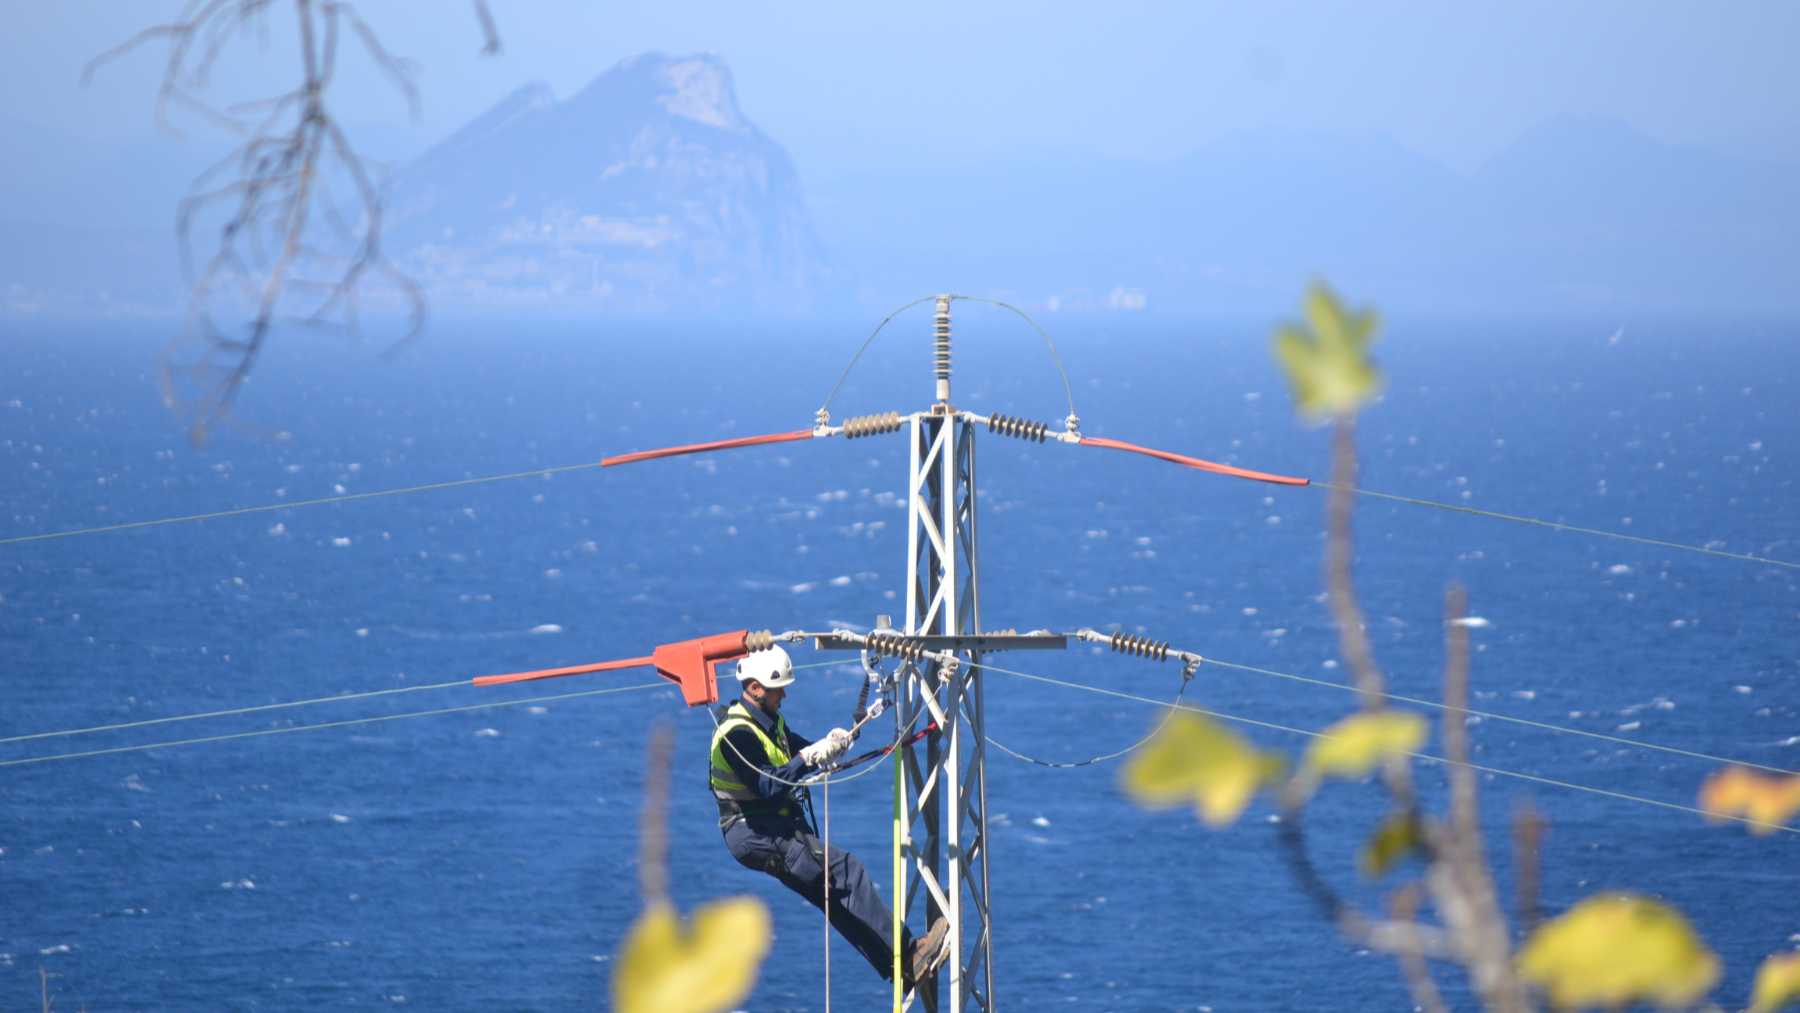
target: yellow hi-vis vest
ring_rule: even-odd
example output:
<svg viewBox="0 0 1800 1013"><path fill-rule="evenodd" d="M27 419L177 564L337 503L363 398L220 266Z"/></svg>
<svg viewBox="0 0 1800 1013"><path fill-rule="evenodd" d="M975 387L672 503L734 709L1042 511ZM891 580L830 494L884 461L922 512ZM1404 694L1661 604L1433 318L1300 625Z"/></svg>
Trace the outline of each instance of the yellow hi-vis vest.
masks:
<svg viewBox="0 0 1800 1013"><path fill-rule="evenodd" d="M740 816L769 815L789 816L793 813L786 800L776 801L763 798L750 786L737 781L738 773L727 762L725 737L740 727L749 726L764 752L764 757L744 756L743 760L753 765L761 761L776 767L785 766L792 758L785 748L787 736L784 720L776 715L773 737L753 718L741 700L733 703L726 712L726 717L717 727L711 741L709 780L711 789L719 805L721 826Z"/></svg>

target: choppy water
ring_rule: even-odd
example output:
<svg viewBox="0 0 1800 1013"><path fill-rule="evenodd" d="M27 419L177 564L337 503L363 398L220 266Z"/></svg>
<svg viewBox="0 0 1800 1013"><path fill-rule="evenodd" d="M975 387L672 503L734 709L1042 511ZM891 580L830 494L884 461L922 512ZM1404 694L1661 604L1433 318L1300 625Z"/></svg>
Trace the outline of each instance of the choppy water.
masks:
<svg viewBox="0 0 1800 1013"><path fill-rule="evenodd" d="M636 829L646 729L673 723L682 755L672 816L678 904L749 891L770 900L779 939L749 1009L821 1008L821 925L812 910L726 856L699 773L710 722L660 690L0 769L0 1009L37 1009L41 967L60 1009L283 1009L320 1006L551 1010L604 1006L614 947L636 911ZM646 652L654 643L734 628L865 625L896 602L905 568L904 445L894 439L815 443L0 548L0 737L385 688ZM159 332L8 327L0 358L0 536L576 463L623 449L803 426L864 329L792 332L448 331L386 368L316 339L276 349L244 397L250 430L194 452L159 406L150 374ZM1366 487L1799 560L1800 382L1793 327L1717 324L1612 324L1396 325L1380 346L1389 392L1362 425ZM1359 511L1360 575L1377 651L1399 694L1439 696L1441 590L1461 580L1487 625L1474 631L1476 708L1793 769L1800 768L1800 573L1367 500ZM1301 897L1275 849L1266 801L1228 832L1203 831L1187 812L1143 813L1122 798L1113 766L1060 771L990 759L997 1005L1009 1009L1394 1009L1410 1004L1394 964L1338 941ZM980 441L984 621L1018 628L1124 625L1224 660L1330 680L1346 679L1318 592L1322 494L1211 478L1138 458L989 438ZM1492 853L1510 884L1506 821L1527 797L1549 817L1544 898L1556 910L1602 888L1647 890L1681 906L1727 962L1720 1002L1742 1005L1760 956L1798 943L1796 836L1752 837L1684 813L1494 774L1481 779ZM1322 475L1325 437L1294 424L1259 327L1097 327L1057 329L1087 431L1275 470ZM1484 720L1473 735L1483 765L1686 805L1712 763ZM1010 746L1057 760L1112 750L1143 734L1154 707L990 675L990 731ZM506 689L450 689L83 737L0 744L0 760L640 683L626 673ZM970 312L956 375L958 403L1053 421L1068 411L1054 373L1024 328ZM1194 703L1264 721L1319 729L1351 706L1347 693L1214 666L1189 691ZM834 406L836 416L921 406L930 390L923 318L884 338ZM1334 786L1314 805L1314 849L1347 891L1366 900L1348 857L1375 817L1375 790ZM1006 659L1010 667L1167 698L1176 672L1083 649ZM833 835L886 877L889 785L876 775L832 792ZM848 718L856 672L812 669L789 701L790 721L815 732ZM831 952L836 1007L879 1009L885 990L841 942ZM1296 755L1304 739L1250 728L1258 743Z"/></svg>

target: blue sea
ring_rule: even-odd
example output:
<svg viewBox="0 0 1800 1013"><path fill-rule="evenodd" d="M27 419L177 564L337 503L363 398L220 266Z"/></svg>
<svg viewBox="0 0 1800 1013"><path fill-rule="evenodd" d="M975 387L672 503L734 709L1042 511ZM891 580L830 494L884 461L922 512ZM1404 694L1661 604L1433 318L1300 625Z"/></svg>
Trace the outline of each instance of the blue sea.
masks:
<svg viewBox="0 0 1800 1013"><path fill-rule="evenodd" d="M605 1009L618 943L640 909L638 827L648 733L664 724L678 737L670 860L680 909L744 892L767 899L777 936L747 1010L823 1009L822 919L788 891L729 859L701 775L711 721L662 688L0 767L0 1009L38 1010L43 979L56 1010ZM743 628L820 629L904 614L906 449L900 437L810 442L0 547L0 738L378 690L648 653L658 643ZM568 465L653 446L805 427L871 323L732 327L443 323L392 362L330 335L281 334L241 397L240 421L197 450L159 401L154 362L170 326L28 324L0 326L0 538ZM1393 321L1377 344L1386 390L1359 425L1363 487L1782 560L1800 560L1800 327L1760 321ZM1800 770L1800 571L1364 498L1357 506L1357 575L1375 649L1395 694L1441 698L1443 590L1463 583L1475 614L1472 706L1487 713ZM1300 891L1277 846L1273 807L1263 796L1228 830L1205 829L1190 810L1142 811L1120 791L1118 762L1064 771L1025 764L994 751L988 760L996 1007L1013 1010L1393 1010L1413 1005L1395 962L1342 941ZM1126 629L1225 661L1341 684L1348 680L1321 595L1322 493L1213 477L1135 456L983 435L978 445L983 622L990 628ZM1742 1007L1761 957L1800 944L1800 835L1754 836L1683 810L1718 761L1478 717L1471 723L1489 851L1512 912L1514 814L1528 802L1546 819L1542 903L1553 914L1600 890L1638 890L1679 907L1725 963L1716 1001ZM1328 434L1298 423L1268 349L1269 322L1144 323L1050 318L1085 431L1277 472L1326 477ZM648 672L620 672L494 689L457 687L0 745L1 761L654 683ZM1062 762L1129 746L1158 720L1160 707L992 673L987 681L990 735L1015 750ZM1060 380L1037 336L1008 316L959 306L955 403L1055 422L1069 411ZM1337 688L1205 665L1185 699L1224 714L1314 731L1349 713L1355 697ZM884 332L832 405L834 416L924 408L932 394L927 313ZM1311 852L1339 890L1369 907L1416 868L1367 884L1354 855L1383 812L1376 786L1329 784L1309 810ZM1178 669L1072 645L1068 652L1006 655L997 665L1168 701ZM888 885L890 778L882 772L832 789L830 833ZM855 664L806 668L788 700L789 722L810 735L849 721L861 677ZM835 938L829 953L834 1008L883 1009L887 987ZM1305 736L1243 724L1257 745L1297 758ZM1442 810L1443 769L1419 765L1421 790ZM1460 974L1438 975L1453 1007L1474 1005ZM799 664L845 659L800 649Z"/></svg>

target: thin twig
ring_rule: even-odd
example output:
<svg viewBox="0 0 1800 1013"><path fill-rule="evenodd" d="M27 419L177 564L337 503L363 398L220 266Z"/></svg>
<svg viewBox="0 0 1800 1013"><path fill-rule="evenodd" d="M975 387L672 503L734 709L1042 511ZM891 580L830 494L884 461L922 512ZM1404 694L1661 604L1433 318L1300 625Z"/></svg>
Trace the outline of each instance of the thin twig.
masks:
<svg viewBox="0 0 1800 1013"><path fill-rule="evenodd" d="M658 724L652 731L646 753L645 797L640 825L640 887L646 908L664 901L668 898L668 865L667 812L670 789L673 746L673 733L666 724Z"/></svg>
<svg viewBox="0 0 1800 1013"><path fill-rule="evenodd" d="M1446 1010L1441 993L1432 977L1423 953L1416 948L1410 948L1399 953L1399 960L1405 977L1417 1007L1425 1013L1442 1013ZM1392 895L1390 902L1390 912L1395 922L1400 925L1417 928L1416 919L1421 900L1421 892L1417 884L1407 884Z"/></svg>
<svg viewBox="0 0 1800 1013"><path fill-rule="evenodd" d="M1366 630L1366 618L1355 594L1352 574L1353 540L1351 523L1353 500L1349 490L1355 487L1358 466L1354 435L1355 421L1347 416L1333 426L1333 479L1328 498L1325 574L1328 599L1344 653L1365 710L1374 711L1383 707L1383 675L1375 665Z"/></svg>
<svg viewBox="0 0 1800 1013"><path fill-rule="evenodd" d="M388 351L412 342L424 325L424 298L419 286L384 258L381 242L383 215L381 191L341 129L330 97L337 75L342 29L354 34L360 50L403 96L416 119L420 102L414 65L394 53L355 8L343 0L191 0L175 20L146 27L87 63L82 80L89 81L100 68L145 45L166 46L155 104L156 122L167 127L171 107L188 112L243 138L228 156L198 176L176 213L177 249L190 292L185 328L166 347L158 377L166 404L184 416L196 443L228 418L277 323L295 317L357 333L364 290L378 280L384 293L397 293L407 306L407 329ZM301 78L291 90L269 97L215 104L199 97L224 52L235 40L259 37L266 43L269 11L286 5L295 18ZM477 0L476 13L489 53L499 52L500 39L485 1ZM342 209L332 202L331 192L347 183L354 199ZM322 286L310 284L323 276L334 279Z"/></svg>
<svg viewBox="0 0 1800 1013"><path fill-rule="evenodd" d="M1540 917L1541 845L1546 823L1528 800L1521 803L1515 813L1512 829L1514 862L1516 873L1516 894L1517 914L1522 931L1526 936L1535 930Z"/></svg>

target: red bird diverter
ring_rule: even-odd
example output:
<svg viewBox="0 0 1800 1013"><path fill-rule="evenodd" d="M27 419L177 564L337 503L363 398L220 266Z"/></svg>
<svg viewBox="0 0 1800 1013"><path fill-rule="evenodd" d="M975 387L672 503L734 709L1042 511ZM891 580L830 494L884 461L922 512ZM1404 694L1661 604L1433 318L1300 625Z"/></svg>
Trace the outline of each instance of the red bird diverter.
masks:
<svg viewBox="0 0 1800 1013"><path fill-rule="evenodd" d="M691 707L717 703L717 669L719 664L740 659L752 650L772 646L773 640L768 631L736 631L660 645L650 655L572 666L476 677L472 682L480 687L639 667L654 666L657 674L680 687L685 702Z"/></svg>
<svg viewBox="0 0 1800 1013"><path fill-rule="evenodd" d="M653 663L659 675L675 683L681 688L685 702L691 707L717 703L717 669L719 664L740 659L749 653L747 629L732 632L661 645L656 648L652 656Z"/></svg>

